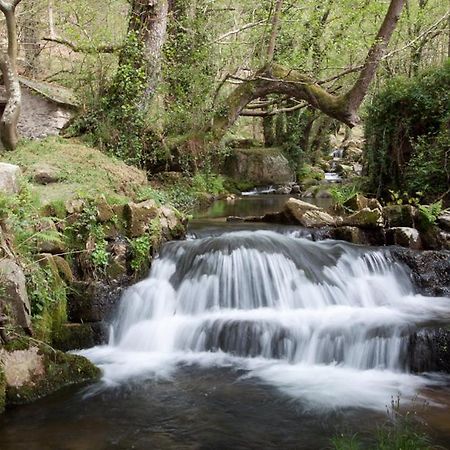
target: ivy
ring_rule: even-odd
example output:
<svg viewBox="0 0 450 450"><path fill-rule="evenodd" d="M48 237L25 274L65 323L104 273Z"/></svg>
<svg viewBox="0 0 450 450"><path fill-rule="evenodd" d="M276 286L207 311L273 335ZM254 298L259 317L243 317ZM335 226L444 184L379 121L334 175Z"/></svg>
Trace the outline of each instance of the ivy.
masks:
<svg viewBox="0 0 450 450"><path fill-rule="evenodd" d="M450 95L448 87L450 83L450 60L441 67L430 70L410 79L398 77L389 82L384 89L377 94L368 108L365 124L366 140L366 157L371 190L385 197L390 190L406 190L410 195L421 190L428 199L437 198L448 189L450 178L450 160L449 156L450 140L449 134L450 112Z"/></svg>

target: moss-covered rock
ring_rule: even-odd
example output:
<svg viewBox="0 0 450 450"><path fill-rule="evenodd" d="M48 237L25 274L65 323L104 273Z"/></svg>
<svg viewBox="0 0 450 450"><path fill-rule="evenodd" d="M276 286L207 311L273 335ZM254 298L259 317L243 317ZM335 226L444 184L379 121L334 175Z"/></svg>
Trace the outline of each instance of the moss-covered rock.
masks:
<svg viewBox="0 0 450 450"><path fill-rule="evenodd" d="M61 352L43 344L37 344L33 342L28 349L9 352L1 349L0 360L4 370L6 385L6 405L12 405L25 404L45 396L65 386L95 380L100 377L100 370L85 358L80 356Z"/></svg>
<svg viewBox="0 0 450 450"><path fill-rule="evenodd" d="M61 328L58 334L53 337L52 346L58 350L65 351L76 350L93 347L96 342L94 331L92 325L87 323L68 323Z"/></svg>
<svg viewBox="0 0 450 450"><path fill-rule="evenodd" d="M344 219L344 225L353 227L368 228L377 228L383 226L383 219L381 211L377 209L372 210L368 208L365 208L351 215Z"/></svg>
<svg viewBox="0 0 450 450"><path fill-rule="evenodd" d="M410 205L390 205L383 208L383 217L388 227L408 227L415 228L418 220L418 209Z"/></svg>
<svg viewBox="0 0 450 450"><path fill-rule="evenodd" d="M130 237L138 237L144 235L148 231L151 221L158 216L158 208L156 202L153 200L149 200L139 203L128 203L125 207L124 213L128 226L128 230Z"/></svg>

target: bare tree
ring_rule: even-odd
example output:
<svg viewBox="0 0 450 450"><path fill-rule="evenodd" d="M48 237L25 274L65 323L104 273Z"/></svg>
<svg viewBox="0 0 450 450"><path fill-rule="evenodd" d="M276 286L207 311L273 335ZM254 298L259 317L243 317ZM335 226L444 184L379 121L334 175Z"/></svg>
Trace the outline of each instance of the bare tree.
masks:
<svg viewBox="0 0 450 450"><path fill-rule="evenodd" d="M21 107L21 91L17 68L18 41L17 34L17 25L15 13L17 6L22 0L0 0L0 9L5 16L7 28L8 46L7 51L0 54L0 68L2 72L8 100L0 120L0 137L4 147L8 150L13 150L17 145L18 139L17 124L19 119Z"/></svg>

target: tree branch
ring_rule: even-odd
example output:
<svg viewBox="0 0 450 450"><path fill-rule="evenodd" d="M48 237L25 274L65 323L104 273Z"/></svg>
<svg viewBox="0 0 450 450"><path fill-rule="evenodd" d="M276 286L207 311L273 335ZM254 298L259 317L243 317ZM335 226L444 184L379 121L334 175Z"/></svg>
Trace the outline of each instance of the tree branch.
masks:
<svg viewBox="0 0 450 450"><path fill-rule="evenodd" d="M103 53L106 54L113 54L120 51L124 46L124 44L105 44L94 47L90 46L81 45L60 37L46 37L41 40L48 42L51 42L63 45L69 48L76 53L93 54Z"/></svg>
<svg viewBox="0 0 450 450"><path fill-rule="evenodd" d="M215 40L214 43L219 43L223 40L233 35L235 35L240 33L246 30L253 28L266 22L265 20L261 20L259 21L246 24L239 28L230 31L222 35Z"/></svg>

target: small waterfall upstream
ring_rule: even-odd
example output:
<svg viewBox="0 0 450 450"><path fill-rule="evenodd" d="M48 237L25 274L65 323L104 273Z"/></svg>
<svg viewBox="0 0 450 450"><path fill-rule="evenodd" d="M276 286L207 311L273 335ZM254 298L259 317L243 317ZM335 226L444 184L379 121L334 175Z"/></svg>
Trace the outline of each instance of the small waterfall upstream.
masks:
<svg viewBox="0 0 450 450"><path fill-rule="evenodd" d="M215 236L166 244L147 278L128 289L122 299L109 344L81 352L104 370L104 383L113 385L137 378L168 378L186 365L193 364L203 367L234 367L239 370L236 376L250 377L277 388L307 409L330 409L342 407L364 407L382 410L394 395L409 399L423 388L439 382L436 375L419 376L409 373L408 354L410 336L416 329L450 318L450 299L425 297L415 294L408 273L390 258L388 251L373 251L335 241L316 242L268 231L239 231Z"/></svg>

